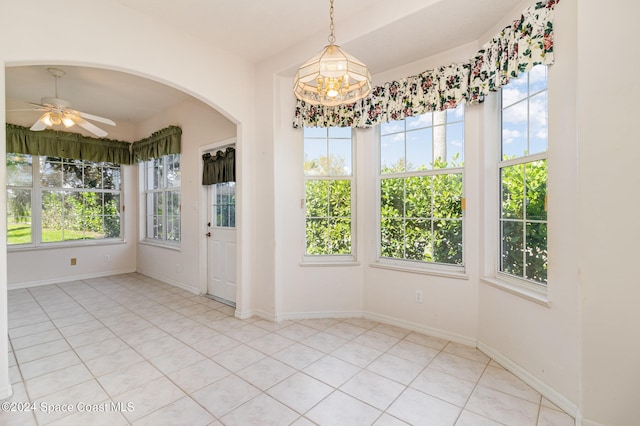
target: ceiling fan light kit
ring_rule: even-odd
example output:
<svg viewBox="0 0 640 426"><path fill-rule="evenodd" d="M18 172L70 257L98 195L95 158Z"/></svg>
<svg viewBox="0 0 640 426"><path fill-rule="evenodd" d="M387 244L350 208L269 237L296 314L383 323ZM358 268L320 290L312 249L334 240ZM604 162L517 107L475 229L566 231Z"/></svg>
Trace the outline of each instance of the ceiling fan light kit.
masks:
<svg viewBox="0 0 640 426"><path fill-rule="evenodd" d="M65 71L55 68L47 68L47 71L55 78L55 97L45 97L41 98L41 104L29 102L32 106L38 107L33 110L44 111L42 115L33 125L30 129L34 131L40 131L50 127L62 124L67 128L71 127L77 124L89 132L99 137L104 137L109 134L86 119L114 126L117 124L110 119L78 111L71 109L71 102L58 97L58 79L65 75Z"/></svg>
<svg viewBox="0 0 640 426"><path fill-rule="evenodd" d="M333 15L333 0L330 0L330 34L328 38L329 44L320 52L304 63L298 70L294 79L294 94L298 99L310 104L317 105L334 106L353 103L365 97L370 93L372 85L370 72L365 64L343 50L335 42Z"/></svg>

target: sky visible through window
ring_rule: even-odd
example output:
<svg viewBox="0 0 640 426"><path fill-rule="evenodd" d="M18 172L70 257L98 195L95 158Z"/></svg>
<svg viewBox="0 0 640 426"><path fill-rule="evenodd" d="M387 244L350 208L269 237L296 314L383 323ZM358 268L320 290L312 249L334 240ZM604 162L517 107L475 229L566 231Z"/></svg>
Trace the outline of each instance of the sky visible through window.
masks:
<svg viewBox="0 0 640 426"><path fill-rule="evenodd" d="M546 76L547 70L546 66L537 65L527 74L521 74L519 78L511 80L502 90L503 111L502 116L503 128L502 139L502 158L506 159L545 152L547 148L547 80Z"/></svg>

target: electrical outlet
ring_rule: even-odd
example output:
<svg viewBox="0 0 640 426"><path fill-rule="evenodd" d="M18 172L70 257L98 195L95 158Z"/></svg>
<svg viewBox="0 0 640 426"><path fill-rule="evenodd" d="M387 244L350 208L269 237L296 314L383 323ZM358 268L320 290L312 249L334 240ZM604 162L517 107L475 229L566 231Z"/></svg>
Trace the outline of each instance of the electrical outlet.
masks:
<svg viewBox="0 0 640 426"><path fill-rule="evenodd" d="M423 301L423 295L422 291L418 290L416 290L415 295L415 302L418 303L422 303Z"/></svg>
<svg viewBox="0 0 640 426"><path fill-rule="evenodd" d="M70 261L71 266L75 266L77 264L77 260L74 256L74 258L71 258Z"/></svg>

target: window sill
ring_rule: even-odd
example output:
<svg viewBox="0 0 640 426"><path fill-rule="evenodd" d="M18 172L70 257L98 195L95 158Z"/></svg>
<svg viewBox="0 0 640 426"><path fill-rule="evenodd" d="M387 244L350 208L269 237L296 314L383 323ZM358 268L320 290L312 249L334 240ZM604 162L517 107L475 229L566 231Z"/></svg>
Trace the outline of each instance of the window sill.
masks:
<svg viewBox="0 0 640 426"><path fill-rule="evenodd" d="M459 271L453 270L436 269L428 266L422 267L418 267L397 263L387 263L379 261L370 263L369 267L412 273L435 276L457 279L468 280L469 276L463 271L461 266Z"/></svg>
<svg viewBox="0 0 640 426"><path fill-rule="evenodd" d="M163 242L144 239L139 242L140 245L145 245L155 247L172 250L177 251L181 251L181 248L179 244L174 244Z"/></svg>
<svg viewBox="0 0 640 426"><path fill-rule="evenodd" d="M126 244L126 241L122 239L110 239L106 240L102 240L98 241L94 240L87 240L68 242L61 242L41 243L38 245L7 245L7 252L22 252L46 250L70 248L85 247L104 246Z"/></svg>
<svg viewBox="0 0 640 426"><path fill-rule="evenodd" d="M482 277L481 281L486 284L520 297L524 299L541 305L547 307L551 307L551 301L548 299L547 291L537 291L533 289L525 287L524 285L520 285L502 280L494 277Z"/></svg>
<svg viewBox="0 0 640 426"><path fill-rule="evenodd" d="M300 262L300 266L305 267L345 267L359 266L360 262L357 261L352 258L333 258L326 256L319 258L304 257L302 261Z"/></svg>

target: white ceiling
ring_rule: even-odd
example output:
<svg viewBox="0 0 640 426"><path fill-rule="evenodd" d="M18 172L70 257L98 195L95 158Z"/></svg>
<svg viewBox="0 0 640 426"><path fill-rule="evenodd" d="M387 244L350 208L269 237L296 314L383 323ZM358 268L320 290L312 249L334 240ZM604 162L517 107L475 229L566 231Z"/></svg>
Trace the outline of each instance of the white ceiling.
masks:
<svg viewBox="0 0 640 426"><path fill-rule="evenodd" d="M334 16L337 44L367 64L373 75L477 39L518 4L520 0L336 0ZM258 63L307 45L315 45L306 56L311 57L326 44L329 18L329 0L181 0L178 8L176 0L103 0L113 2L178 31L234 51L251 62ZM135 123L186 99L188 95L158 83L120 72L95 68L60 66L67 74L59 81L58 96L71 101L72 108L93 114ZM6 71L7 110L27 107L24 101L39 102L41 98L55 96L54 81L44 66L9 67ZM17 120L37 120L39 112L20 112Z"/></svg>

